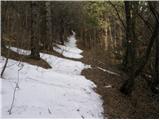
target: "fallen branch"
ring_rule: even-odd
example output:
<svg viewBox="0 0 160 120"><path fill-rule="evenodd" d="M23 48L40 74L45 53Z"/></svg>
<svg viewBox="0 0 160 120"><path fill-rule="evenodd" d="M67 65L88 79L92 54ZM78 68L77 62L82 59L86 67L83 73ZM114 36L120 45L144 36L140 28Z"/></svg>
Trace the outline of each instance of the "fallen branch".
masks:
<svg viewBox="0 0 160 120"><path fill-rule="evenodd" d="M109 70L103 69L105 68L97 67L99 69L110 74L116 75L119 76L121 76L117 73L113 72Z"/></svg>

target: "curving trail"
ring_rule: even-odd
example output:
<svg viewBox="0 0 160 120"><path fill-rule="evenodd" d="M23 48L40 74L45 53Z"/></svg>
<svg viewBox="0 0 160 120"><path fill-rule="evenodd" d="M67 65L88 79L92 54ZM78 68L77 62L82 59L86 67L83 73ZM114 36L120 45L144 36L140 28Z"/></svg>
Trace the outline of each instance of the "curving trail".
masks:
<svg viewBox="0 0 160 120"><path fill-rule="evenodd" d="M14 60L9 59L8 66L4 74L4 79L0 80L2 88L0 92L2 99L2 106L0 106L1 111L2 115L1 117L6 118L103 118L103 109L102 105L103 103L100 96L93 90L96 86L93 82L85 78L80 72L84 69L92 68L88 65L86 65L79 61L75 61L57 57L52 55L41 53L40 55L42 59L46 60L52 67L51 69L44 69L40 67L31 65L27 63L21 62L19 65L19 62ZM76 42L75 35L73 35L68 38L68 42L66 42L64 46L58 45L57 44L58 48L52 48L66 57L79 59L84 56L80 55L83 51L77 48ZM23 66L22 70L19 73L19 87L16 91L16 95L13 110L12 108L12 113L10 116L8 113L12 100L13 90L18 79L18 69ZM29 55L30 51L20 49L13 47L9 48L14 51L24 55ZM0 62L2 66L6 60L1 56Z"/></svg>

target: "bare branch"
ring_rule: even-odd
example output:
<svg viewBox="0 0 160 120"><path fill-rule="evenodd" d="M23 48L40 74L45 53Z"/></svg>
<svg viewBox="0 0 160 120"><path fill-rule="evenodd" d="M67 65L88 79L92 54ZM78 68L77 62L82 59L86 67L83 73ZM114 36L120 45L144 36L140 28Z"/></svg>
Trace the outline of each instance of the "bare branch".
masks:
<svg viewBox="0 0 160 120"><path fill-rule="evenodd" d="M110 1L107 2L115 9L113 10L115 10L118 17L124 29L125 31L126 29L126 27L121 17L120 16L118 11L115 5Z"/></svg>

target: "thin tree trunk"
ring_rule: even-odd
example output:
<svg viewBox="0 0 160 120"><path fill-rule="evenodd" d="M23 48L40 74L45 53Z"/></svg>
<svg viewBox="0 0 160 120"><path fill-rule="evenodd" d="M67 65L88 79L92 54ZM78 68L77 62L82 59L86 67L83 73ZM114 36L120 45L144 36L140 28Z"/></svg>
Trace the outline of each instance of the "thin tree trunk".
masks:
<svg viewBox="0 0 160 120"><path fill-rule="evenodd" d="M2 78L7 65L8 61L8 57L7 56L5 63L1 72L1 78Z"/></svg>
<svg viewBox="0 0 160 120"><path fill-rule="evenodd" d="M10 53L9 51L10 47L11 42L10 44L9 42L9 48L4 47L6 48L2 48L7 50L7 54L5 63L1 72L1 78L3 78L3 75L5 70L7 66Z"/></svg>
<svg viewBox="0 0 160 120"><path fill-rule="evenodd" d="M63 18L61 18L60 23L60 32L59 33L61 44L64 45L64 24L63 26L64 23Z"/></svg>
<svg viewBox="0 0 160 120"><path fill-rule="evenodd" d="M159 39L157 36L155 43L156 50L155 51L155 63L154 64L155 68L154 66L153 80L151 85L151 89L154 93L158 93L160 91L156 88L159 88Z"/></svg>
<svg viewBox="0 0 160 120"><path fill-rule="evenodd" d="M51 3L52 2L48 1L46 3L45 1L46 9L46 32L47 36L46 34L47 40L47 42L46 40L48 50L52 50L52 24L51 11Z"/></svg>
<svg viewBox="0 0 160 120"><path fill-rule="evenodd" d="M40 59L39 46L39 27L38 29L39 25L39 3L36 1L32 1L31 6L31 18L32 16L31 25L31 57L35 59Z"/></svg>

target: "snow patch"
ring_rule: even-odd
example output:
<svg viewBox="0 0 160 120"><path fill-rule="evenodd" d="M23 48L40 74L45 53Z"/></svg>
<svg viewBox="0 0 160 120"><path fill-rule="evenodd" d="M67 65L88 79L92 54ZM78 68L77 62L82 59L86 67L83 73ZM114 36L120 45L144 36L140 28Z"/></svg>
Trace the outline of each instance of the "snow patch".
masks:
<svg viewBox="0 0 160 120"><path fill-rule="evenodd" d="M51 69L46 69L33 65L23 62L20 63L17 61L10 59L8 61L7 67L4 73L4 79L0 80L1 89L0 90L0 95L2 98L0 109L1 117L4 118L103 118L103 109L102 105L103 103L100 96L93 90L96 86L93 82L87 79L80 74L83 69L91 68L91 65L86 65L79 61L75 61L57 57L56 56L42 53L40 53L40 57L48 62L52 67ZM9 115L8 111L12 102L12 98L14 89L16 85L18 78L18 70L20 67L20 65L23 65L23 69L19 71L19 83L16 92L15 100L11 115ZM77 48L76 49L74 38L71 43L66 43L66 46L75 47L75 48L67 50L69 54L70 52L74 56L83 52ZM10 47L10 49L20 54L27 55L31 54L29 50L25 50L13 47ZM1 65L5 64L5 58L1 56L0 61ZM2 65L0 69L2 70Z"/></svg>
<svg viewBox="0 0 160 120"><path fill-rule="evenodd" d="M77 48L76 42L75 35L73 35L69 37L68 38L67 42L64 43L64 45L58 45L55 47L53 47L53 51L54 50L59 53L66 57L71 58L79 59L83 57L83 56L79 54L83 52L81 49Z"/></svg>
<svg viewBox="0 0 160 120"><path fill-rule="evenodd" d="M20 117L24 118L28 117L39 118L47 117L58 118L81 118L82 115L85 118L103 118L102 114L103 110L102 106L102 102L99 95L93 91L93 88L97 86L92 82L84 77L85 76L80 75L81 69L82 71L85 65L79 63L79 64L66 60L58 61L63 64L57 64L57 66L52 69L45 69L38 67L25 63L20 63L24 65L23 69L19 73L19 80L20 78L19 84L19 88L16 93L16 97L12 113L11 115L7 114L10 107L12 99L13 91L16 82L18 78L18 73L19 65L18 67L19 62L9 59L8 66L13 65L6 68L4 75L4 81L2 78L2 88L0 93L2 97L2 117L6 118L15 117ZM1 59L0 61L3 65L6 59ZM73 71L77 68L77 72ZM80 67L74 68L77 65ZM52 59L48 59L49 62ZM61 58L58 59L61 60Z"/></svg>
<svg viewBox="0 0 160 120"><path fill-rule="evenodd" d="M17 53L21 55L30 55L31 53L31 51L30 50L26 50L14 47L5 46L8 48Z"/></svg>

